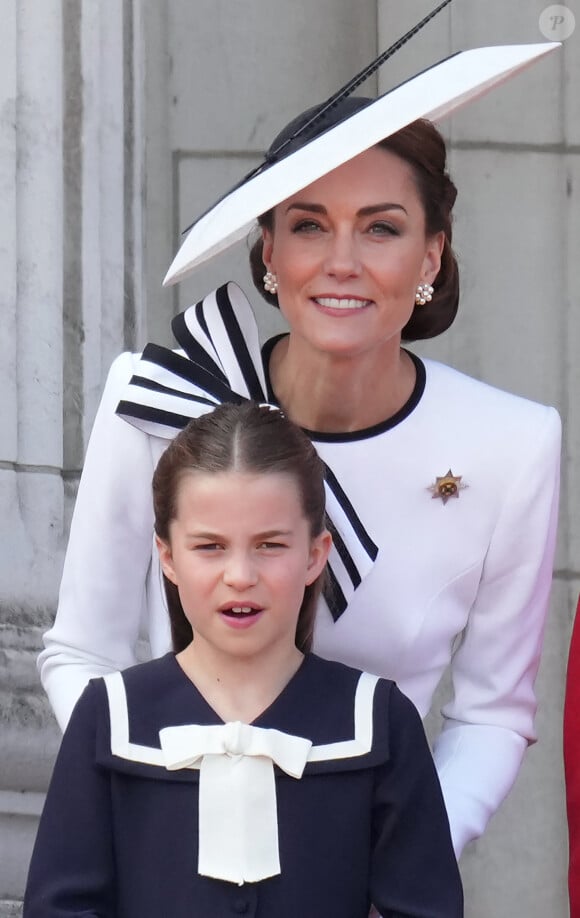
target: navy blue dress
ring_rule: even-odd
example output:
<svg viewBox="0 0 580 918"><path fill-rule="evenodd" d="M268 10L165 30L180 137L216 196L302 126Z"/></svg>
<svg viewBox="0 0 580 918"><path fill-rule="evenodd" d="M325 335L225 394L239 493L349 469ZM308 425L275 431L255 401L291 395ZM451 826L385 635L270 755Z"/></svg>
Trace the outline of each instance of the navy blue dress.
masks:
<svg viewBox="0 0 580 918"><path fill-rule="evenodd" d="M377 680L370 702L371 740L360 754L340 755L357 734L356 694L361 674L356 670L309 655L281 694L253 724L310 739L317 748L332 743L333 757L308 762L300 780L275 769L281 874L259 882L239 885L198 875L198 770L187 768L171 772L157 762L160 728L189 724L216 725L223 723L182 671L172 653L164 657L126 670L123 674L130 753L113 752L110 706L104 679L93 680L79 700L60 749L32 857L24 905L24 918L161 918L223 918L229 914L266 918L367 918L371 901L385 918L460 918L463 914L462 888L442 796L421 720L412 703L389 680Z"/></svg>

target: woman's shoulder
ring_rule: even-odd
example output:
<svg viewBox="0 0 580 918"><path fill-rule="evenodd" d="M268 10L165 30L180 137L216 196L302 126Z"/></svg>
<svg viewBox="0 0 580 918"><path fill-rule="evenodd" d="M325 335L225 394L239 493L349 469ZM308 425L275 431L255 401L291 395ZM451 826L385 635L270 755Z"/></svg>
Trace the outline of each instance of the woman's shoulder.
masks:
<svg viewBox="0 0 580 918"><path fill-rule="evenodd" d="M142 357L142 352L124 351L117 355L113 360L109 368L106 379L106 386L122 386L126 385L137 367Z"/></svg>
<svg viewBox="0 0 580 918"><path fill-rule="evenodd" d="M497 387L441 362L426 358L422 358L426 372L427 387L453 392L457 398L468 398L492 404L506 406L506 410L540 413L556 411L549 406Z"/></svg>
<svg viewBox="0 0 580 918"><path fill-rule="evenodd" d="M142 352L123 351L113 359L106 376L99 405L101 413L105 410L109 415L114 414L118 403L129 385L131 379L137 370L142 356Z"/></svg>
<svg viewBox="0 0 580 918"><path fill-rule="evenodd" d="M555 408L499 388L437 361L425 358L426 382L424 401L431 408L439 407L438 415L454 414L463 417L465 421L476 419L479 425L489 424L503 429L505 424L515 425L514 431L536 430L544 426L559 434L560 428L559 414Z"/></svg>

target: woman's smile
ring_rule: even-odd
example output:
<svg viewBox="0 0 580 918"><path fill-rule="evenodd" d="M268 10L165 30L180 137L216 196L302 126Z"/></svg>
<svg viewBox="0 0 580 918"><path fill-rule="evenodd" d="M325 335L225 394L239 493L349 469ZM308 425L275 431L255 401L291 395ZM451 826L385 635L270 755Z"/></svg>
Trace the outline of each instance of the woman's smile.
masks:
<svg viewBox="0 0 580 918"><path fill-rule="evenodd" d="M372 301L368 299L358 298L350 296L349 297L339 296L317 296L312 298L316 304L326 310L351 311L358 311L371 305Z"/></svg>
<svg viewBox="0 0 580 918"><path fill-rule="evenodd" d="M306 361L308 348L342 357L380 351L388 341L394 355L400 345L401 333L415 307L415 294L418 282L433 282L440 266L441 237L426 235L424 210L410 166L393 153L379 148L372 148L315 182L275 208L272 229L263 229L263 258L265 266L277 276L279 305L290 326L305 348L302 359ZM350 317L364 318L364 322L335 322Z"/></svg>

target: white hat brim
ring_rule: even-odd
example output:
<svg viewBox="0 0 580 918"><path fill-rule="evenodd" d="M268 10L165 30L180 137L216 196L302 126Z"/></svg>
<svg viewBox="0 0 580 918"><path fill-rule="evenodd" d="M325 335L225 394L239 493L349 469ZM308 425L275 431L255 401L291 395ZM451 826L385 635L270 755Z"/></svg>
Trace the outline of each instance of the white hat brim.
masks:
<svg viewBox="0 0 580 918"><path fill-rule="evenodd" d="M557 41L538 44L485 47L454 54L395 88L239 186L217 203L193 225L176 255L162 284L167 286L183 279L196 268L246 236L259 216L336 168L419 118L437 121L478 97L561 45Z"/></svg>

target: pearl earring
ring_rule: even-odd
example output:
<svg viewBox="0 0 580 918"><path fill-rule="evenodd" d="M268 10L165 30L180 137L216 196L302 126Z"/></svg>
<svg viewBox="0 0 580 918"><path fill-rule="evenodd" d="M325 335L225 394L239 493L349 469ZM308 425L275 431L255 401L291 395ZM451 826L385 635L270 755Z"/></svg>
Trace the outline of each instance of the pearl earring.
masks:
<svg viewBox="0 0 580 918"><path fill-rule="evenodd" d="M269 271L267 271L263 278L264 289L269 293L275 295L278 290L278 283L277 278L275 274Z"/></svg>
<svg viewBox="0 0 580 918"><path fill-rule="evenodd" d="M421 283L417 285L415 297L415 305L422 306L431 301L434 290L433 286L427 283Z"/></svg>

